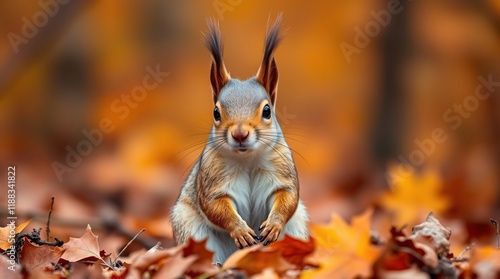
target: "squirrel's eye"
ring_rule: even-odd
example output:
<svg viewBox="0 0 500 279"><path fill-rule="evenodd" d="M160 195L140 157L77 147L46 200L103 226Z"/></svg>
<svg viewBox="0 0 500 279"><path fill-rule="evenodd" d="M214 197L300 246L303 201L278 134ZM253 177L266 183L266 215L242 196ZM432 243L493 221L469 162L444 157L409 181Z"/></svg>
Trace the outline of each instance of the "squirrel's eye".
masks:
<svg viewBox="0 0 500 279"><path fill-rule="evenodd" d="M221 117L220 112L218 107L215 107L213 114L214 116L214 120L216 121L220 121L221 119Z"/></svg>
<svg viewBox="0 0 500 279"><path fill-rule="evenodd" d="M263 109L262 116L262 117L266 119L270 119L271 115L271 110L269 105L267 104L266 104Z"/></svg>

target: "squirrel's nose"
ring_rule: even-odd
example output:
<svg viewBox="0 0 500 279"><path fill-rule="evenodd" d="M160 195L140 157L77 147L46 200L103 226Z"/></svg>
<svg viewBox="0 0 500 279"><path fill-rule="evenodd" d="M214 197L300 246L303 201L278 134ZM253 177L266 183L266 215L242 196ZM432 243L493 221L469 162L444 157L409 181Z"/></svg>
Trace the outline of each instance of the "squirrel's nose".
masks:
<svg viewBox="0 0 500 279"><path fill-rule="evenodd" d="M249 131L244 131L239 130L231 132L233 139L240 143L241 143L247 139L249 135Z"/></svg>

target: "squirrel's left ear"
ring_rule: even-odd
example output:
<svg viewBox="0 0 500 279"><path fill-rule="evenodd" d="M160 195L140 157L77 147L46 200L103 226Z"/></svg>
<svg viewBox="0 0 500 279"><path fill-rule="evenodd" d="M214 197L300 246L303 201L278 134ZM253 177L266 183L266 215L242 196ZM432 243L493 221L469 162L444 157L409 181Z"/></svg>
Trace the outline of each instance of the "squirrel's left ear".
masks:
<svg viewBox="0 0 500 279"><path fill-rule="evenodd" d="M280 28L282 20L282 13L277 18L275 22L270 29L267 35L265 45L264 56L260 67L257 73L256 77L259 82L266 90L271 100L272 105L275 106L277 96L278 80L279 75L276 63L274 57L274 52L283 37L280 33Z"/></svg>
<svg viewBox="0 0 500 279"><path fill-rule="evenodd" d="M206 37L206 44L210 51L212 56L212 60L210 74L210 80L213 94L214 104L217 102L218 96L221 90L227 83L231 78L227 70L223 61L222 54L222 45L220 31L217 25L214 20L208 20L208 25L209 31Z"/></svg>

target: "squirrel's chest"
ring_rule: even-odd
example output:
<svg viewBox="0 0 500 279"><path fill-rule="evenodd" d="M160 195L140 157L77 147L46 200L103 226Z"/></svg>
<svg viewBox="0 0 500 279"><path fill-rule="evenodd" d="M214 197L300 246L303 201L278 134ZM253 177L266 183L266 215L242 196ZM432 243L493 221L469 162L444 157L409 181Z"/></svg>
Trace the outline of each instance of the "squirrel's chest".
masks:
<svg viewBox="0 0 500 279"><path fill-rule="evenodd" d="M249 224L256 222L261 222L266 219L271 207L272 201L271 196L279 182L271 175L267 172L254 170L239 169L231 171L230 174L231 178L227 189L228 194L232 197L236 208L240 216Z"/></svg>

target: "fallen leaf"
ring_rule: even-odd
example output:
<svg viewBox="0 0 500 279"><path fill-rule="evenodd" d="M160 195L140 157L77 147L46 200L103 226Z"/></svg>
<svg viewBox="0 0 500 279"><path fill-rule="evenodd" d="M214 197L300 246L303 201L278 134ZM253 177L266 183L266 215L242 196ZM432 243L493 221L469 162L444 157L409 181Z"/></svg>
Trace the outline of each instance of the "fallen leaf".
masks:
<svg viewBox="0 0 500 279"><path fill-rule="evenodd" d="M65 250L61 258L69 262L88 261L94 261L100 260L104 262L103 256L104 252L100 250L98 241L98 237L92 231L90 225L88 225L85 233L81 238L76 238L70 237L69 241L62 246Z"/></svg>
<svg viewBox="0 0 500 279"><path fill-rule="evenodd" d="M178 254L182 254L182 251L185 246L181 245L164 250L159 250L156 246L136 258L127 271L126 279L139 279L143 278L143 274L151 267L156 268L160 266L160 262L165 262L172 257Z"/></svg>
<svg viewBox="0 0 500 279"><path fill-rule="evenodd" d="M5 251L9 249L11 245L8 240L10 235L11 230L11 226L7 225L8 226L2 227L0 229L0 249ZM31 219L17 226L14 230L15 234L20 233L31 221Z"/></svg>
<svg viewBox="0 0 500 279"><path fill-rule="evenodd" d="M447 258L449 255L449 239L451 235L451 230L442 226L431 212L424 222L413 227L413 232L409 237L404 234L403 229L399 230L393 227L390 232L392 236L381 255L374 266L376 277L384 278L389 277L393 278L404 274L399 272L406 271L411 269L418 268L422 271L426 271L435 274L440 274L446 278L455 274L459 271Z"/></svg>
<svg viewBox="0 0 500 279"><path fill-rule="evenodd" d="M305 266L309 264L305 260L306 257L314 252L315 248L315 240L311 237L306 241L294 238L286 234L283 239L279 241L270 244L269 247L275 248L279 250L282 257L290 263L295 265L301 269Z"/></svg>
<svg viewBox="0 0 500 279"><path fill-rule="evenodd" d="M194 239L190 238L186 246L183 250L183 257L195 256L196 260L190 265L188 271L187 269L186 275L194 277L207 273L214 273L218 270L212 263L214 253L206 248L207 240L209 239L205 239L199 242L195 241Z"/></svg>
<svg viewBox="0 0 500 279"><path fill-rule="evenodd" d="M380 277L384 277L380 274L386 274L387 271L403 271L412 268L416 265L421 266L425 265L424 261L424 257L430 249L431 254L429 257L433 256L435 259L435 264L432 265L434 269L437 264L437 255L429 246L421 247L415 241L404 234L403 229L399 230L393 227L391 230L391 237L380 256L375 265L376 274Z"/></svg>
<svg viewBox="0 0 500 279"><path fill-rule="evenodd" d="M183 257L182 253L178 253L170 257L160 266L158 271L152 278L156 279L171 278L179 278L188 273L187 272L193 264L197 261L197 257L193 256Z"/></svg>
<svg viewBox="0 0 500 279"><path fill-rule="evenodd" d="M390 191L382 196L380 200L380 205L385 209L391 212L394 218L393 223L396 227L401 227L407 224L415 223L424 218L431 211L437 214L444 212L448 208L450 204L446 196L442 195L442 184L438 174L434 172L427 172L420 176L416 174L412 173L397 180Z"/></svg>
<svg viewBox="0 0 500 279"><path fill-rule="evenodd" d="M426 219L426 221L418 225L414 226L412 230L413 232L410 238L415 240L416 242L424 244L430 246L439 256L443 257L447 257L450 252L450 245L449 240L451 236L451 230L442 226L438 219L437 220L432 212L431 212Z"/></svg>
<svg viewBox="0 0 500 279"><path fill-rule="evenodd" d="M361 214L352 218L352 225L350 225L341 217L337 214L333 214L330 223L326 225L311 225L311 230L312 234L315 238L317 246L316 250L313 256L320 261L324 259L330 258L330 254L335 251L343 251L356 254L365 258L370 259L376 256L378 250L370 244L371 231L370 230L370 223L373 212L372 210L368 210Z"/></svg>
<svg viewBox="0 0 500 279"><path fill-rule="evenodd" d="M225 269L236 269L245 271L247 275L252 276L261 273L265 268L270 268L280 275L284 274L288 270L296 269L296 267L285 260L281 255L281 251L278 249L270 247L263 247L261 243L244 249L239 250L234 253L227 259L222 268Z"/></svg>
<svg viewBox="0 0 500 279"><path fill-rule="evenodd" d="M370 227L370 223L373 212L372 210L366 210L363 214L353 217L352 221L352 225L347 224L339 215L333 214L330 224L324 225L312 225L311 228L312 233L315 238L317 247L312 257L319 265L318 269L303 271L302 278L352 278L357 276L368 277L372 274L372 265L380 253L380 249L371 245L370 240L371 234Z"/></svg>
<svg viewBox="0 0 500 279"><path fill-rule="evenodd" d="M129 267L137 258L147 252L146 251L145 249L140 249L130 253L130 255L124 257L120 257L119 260L125 265L123 266Z"/></svg>
<svg viewBox="0 0 500 279"><path fill-rule="evenodd" d="M53 247L45 245L40 246L33 244L26 238L24 238L24 244L20 256L20 261L24 268L28 269L29 271L38 270L44 271L47 270L53 270L53 266L52 263L57 263L61 257L65 250L60 247Z"/></svg>

